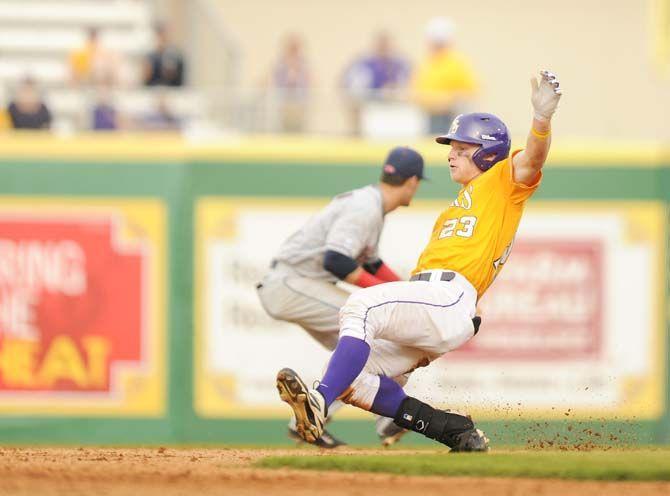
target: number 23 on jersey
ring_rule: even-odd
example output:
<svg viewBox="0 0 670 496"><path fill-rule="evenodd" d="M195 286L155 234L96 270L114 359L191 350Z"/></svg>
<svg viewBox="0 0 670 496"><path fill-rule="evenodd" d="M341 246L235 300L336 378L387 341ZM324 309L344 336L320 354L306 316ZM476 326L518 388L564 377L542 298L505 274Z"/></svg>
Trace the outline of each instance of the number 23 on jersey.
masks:
<svg viewBox="0 0 670 496"><path fill-rule="evenodd" d="M454 235L466 238L472 237L477 221L477 217L471 216L464 216L454 219L448 219L444 222L443 227L437 239L441 239L454 236Z"/></svg>

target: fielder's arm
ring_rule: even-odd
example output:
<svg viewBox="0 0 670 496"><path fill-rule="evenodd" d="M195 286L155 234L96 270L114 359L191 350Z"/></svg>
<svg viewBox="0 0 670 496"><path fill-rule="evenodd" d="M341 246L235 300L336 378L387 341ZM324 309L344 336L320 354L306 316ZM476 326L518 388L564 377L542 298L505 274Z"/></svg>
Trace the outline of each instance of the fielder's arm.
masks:
<svg viewBox="0 0 670 496"><path fill-rule="evenodd" d="M531 100L534 111L534 115L530 132L527 139L526 148L521 152L515 155L513 159L513 168L515 181L531 186L536 181L538 173L544 165L549 152L551 141L551 118L556 109L562 94L559 83L555 75L547 71L541 71L539 84L535 77L531 78L532 95Z"/></svg>
<svg viewBox="0 0 670 496"><path fill-rule="evenodd" d="M324 257L323 267L337 277L342 280L360 287L368 287L384 283L385 281L368 272L353 259L350 257L334 250L327 250Z"/></svg>
<svg viewBox="0 0 670 496"><path fill-rule="evenodd" d="M353 259L343 254L333 250L329 250L325 253L324 260L324 268L340 279L360 287L367 287L388 282L396 281L400 280L399 276L380 259L373 263L367 263L361 266Z"/></svg>
<svg viewBox="0 0 670 496"><path fill-rule="evenodd" d="M381 259L377 259L377 260L371 263L366 263L362 265L363 269L369 273L382 280L386 282L401 281L400 277Z"/></svg>
<svg viewBox="0 0 670 496"><path fill-rule="evenodd" d="M348 283L356 285L360 287L367 287L375 285L381 284L386 281L384 281L371 274L366 271L359 265L354 271L347 275L344 279Z"/></svg>

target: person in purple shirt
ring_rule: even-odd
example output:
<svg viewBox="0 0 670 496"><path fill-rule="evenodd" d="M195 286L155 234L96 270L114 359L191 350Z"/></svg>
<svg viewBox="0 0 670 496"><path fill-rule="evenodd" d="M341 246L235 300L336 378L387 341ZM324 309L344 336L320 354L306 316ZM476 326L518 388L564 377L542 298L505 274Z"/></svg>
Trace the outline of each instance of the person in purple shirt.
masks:
<svg viewBox="0 0 670 496"><path fill-rule="evenodd" d="M386 32L381 32L375 38L372 52L356 59L346 69L344 75L344 86L352 95L360 95L366 98L384 98L385 94L384 90L392 91L405 86L409 77L409 65L403 58L396 54L390 37Z"/></svg>
<svg viewBox="0 0 670 496"><path fill-rule="evenodd" d="M395 52L392 41L388 33L380 32L374 40L371 53L359 57L347 66L342 76L342 85L350 105L352 124L356 135L360 129L358 123L362 104L368 101L387 101L397 98L398 92L407 85L410 74L410 67L407 61Z"/></svg>
<svg viewBox="0 0 670 496"><path fill-rule="evenodd" d="M95 102L91 111L91 128L95 131L112 131L121 128L120 124L119 113L115 106L112 92L113 88L111 80L98 87Z"/></svg>

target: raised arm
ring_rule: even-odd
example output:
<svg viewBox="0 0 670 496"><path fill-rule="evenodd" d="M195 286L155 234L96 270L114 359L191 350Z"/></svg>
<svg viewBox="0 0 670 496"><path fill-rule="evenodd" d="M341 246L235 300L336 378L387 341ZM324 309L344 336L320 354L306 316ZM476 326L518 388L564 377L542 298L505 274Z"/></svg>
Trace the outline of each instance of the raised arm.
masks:
<svg viewBox="0 0 670 496"><path fill-rule="evenodd" d="M531 129L528 135L526 146L524 150L514 156L513 161L514 178L516 182L531 185L536 181L538 173L544 164L549 152L551 141L551 118L556 109L562 94L558 79L553 73L541 70L539 82L535 77L531 78L532 95L531 100L534 111Z"/></svg>

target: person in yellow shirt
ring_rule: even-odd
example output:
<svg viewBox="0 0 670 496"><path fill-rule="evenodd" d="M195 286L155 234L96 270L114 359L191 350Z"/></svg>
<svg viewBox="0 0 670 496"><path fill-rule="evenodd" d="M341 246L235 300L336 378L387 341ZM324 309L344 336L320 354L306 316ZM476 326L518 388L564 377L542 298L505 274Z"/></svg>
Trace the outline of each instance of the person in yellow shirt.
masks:
<svg viewBox="0 0 670 496"><path fill-rule="evenodd" d="M414 101L429 115L429 130L431 134L442 133L448 129L453 119L476 94L478 89L478 83L474 70L470 61L464 54L453 48L453 38L454 28L450 19L438 17L429 21L426 30L426 37L428 44L428 55L418 66L412 76L411 85L411 90Z"/></svg>
<svg viewBox="0 0 670 496"><path fill-rule="evenodd" d="M451 179L463 186L458 196L438 218L428 244L420 256L410 281L389 282L353 292L341 310L339 341L321 381L316 389L309 389L295 372L287 367L278 372L276 383L281 399L293 409L297 431L306 441L313 443L321 436L329 405L337 399L393 420L397 426L420 433L457 451L486 451L490 442L467 415L439 410L415 398L407 396L400 385L392 379L427 364L446 353L463 345L477 333L481 320L476 314L476 304L505 264L526 202L540 184L551 141L551 120L562 94L557 77L550 72L542 71L539 79L532 78L532 103L534 114L525 149L509 154L511 144L507 126L493 114L479 113L458 115L446 134L437 138L437 142L452 146L448 156Z"/></svg>
<svg viewBox="0 0 670 496"><path fill-rule="evenodd" d="M94 85L98 84L113 85L117 84L119 79L119 73L122 62L118 54L114 51L105 47L100 41L99 30L93 27L88 29L86 41L84 45L72 51L69 56L69 61L71 80L73 84L80 85Z"/></svg>
<svg viewBox="0 0 670 496"><path fill-rule="evenodd" d="M7 110L5 109L0 109L0 132L3 131L8 130L12 127L11 122L10 116Z"/></svg>

